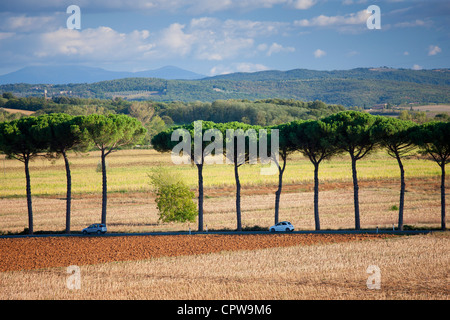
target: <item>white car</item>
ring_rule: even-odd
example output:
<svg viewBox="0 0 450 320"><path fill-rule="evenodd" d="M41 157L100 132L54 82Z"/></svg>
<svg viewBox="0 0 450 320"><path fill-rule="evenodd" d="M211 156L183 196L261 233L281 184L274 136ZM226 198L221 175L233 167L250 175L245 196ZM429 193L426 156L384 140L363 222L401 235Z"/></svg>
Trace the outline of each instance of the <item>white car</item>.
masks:
<svg viewBox="0 0 450 320"><path fill-rule="evenodd" d="M85 234L92 233L96 233L98 234L103 233L103 234L107 232L107 229L105 224L93 224L88 227L82 230L82 233Z"/></svg>
<svg viewBox="0 0 450 320"><path fill-rule="evenodd" d="M294 226L288 221L282 221L273 226L272 226L269 228L270 232L290 232L294 231Z"/></svg>

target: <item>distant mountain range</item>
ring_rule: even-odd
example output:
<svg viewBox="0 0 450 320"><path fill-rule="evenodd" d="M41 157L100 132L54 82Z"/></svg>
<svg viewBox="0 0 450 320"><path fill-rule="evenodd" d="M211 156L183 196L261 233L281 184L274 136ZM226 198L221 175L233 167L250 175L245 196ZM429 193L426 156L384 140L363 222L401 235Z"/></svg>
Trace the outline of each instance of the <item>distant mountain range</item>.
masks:
<svg viewBox="0 0 450 320"><path fill-rule="evenodd" d="M47 84L92 83L103 81L118 79L135 77L152 78L159 78L169 80L179 79L186 80L191 80L204 78L205 76L173 66L166 66L158 69L136 72L124 72L110 71L99 68L69 65L63 66L31 66L0 76L0 84L15 84L19 83L36 84Z"/></svg>

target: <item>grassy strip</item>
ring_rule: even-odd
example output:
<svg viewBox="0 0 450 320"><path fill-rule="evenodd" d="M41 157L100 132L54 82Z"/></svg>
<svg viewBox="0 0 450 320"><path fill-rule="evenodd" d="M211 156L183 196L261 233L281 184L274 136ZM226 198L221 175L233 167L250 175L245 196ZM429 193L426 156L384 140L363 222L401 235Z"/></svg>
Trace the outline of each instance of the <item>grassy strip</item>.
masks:
<svg viewBox="0 0 450 320"><path fill-rule="evenodd" d="M184 179L191 188L195 188L197 184L197 171L195 167L190 165L174 166L171 162L169 154L159 154L153 150L124 150L111 154L108 158L108 192L147 192L151 190L149 183L148 174L152 167L159 165L168 166ZM51 161L40 159L31 164L32 194L41 196L65 194L66 186L64 165L62 159ZM97 169L99 158L97 152L93 152L88 155L71 155L72 185L73 194L101 193L101 173ZM395 160L382 152L378 152L358 164L358 175L360 180L395 179L399 178L399 170ZM23 165L17 160L4 160L0 158L3 163L3 172L0 172L0 197L25 197L25 183ZM313 181L313 168L310 161L298 154L294 154L290 159L284 175L284 184L307 183ZM351 172L350 161L345 157L339 157L321 164L319 176L322 182L335 181L351 181ZM234 186L235 182L232 165L207 165L204 169L204 181L205 187L219 187ZM275 174L270 176L259 174L263 165L244 165L239 169L242 186L253 186L276 185L279 177ZM439 176L439 168L429 161L413 158L405 161L406 178L430 177Z"/></svg>

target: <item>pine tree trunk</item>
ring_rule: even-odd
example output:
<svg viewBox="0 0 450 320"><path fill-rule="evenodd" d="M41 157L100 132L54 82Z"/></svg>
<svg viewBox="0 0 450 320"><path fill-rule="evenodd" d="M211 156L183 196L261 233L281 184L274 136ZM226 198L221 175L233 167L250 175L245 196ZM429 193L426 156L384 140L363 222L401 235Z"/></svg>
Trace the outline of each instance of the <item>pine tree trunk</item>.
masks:
<svg viewBox="0 0 450 320"><path fill-rule="evenodd" d="M102 210L101 223L106 225L107 204L107 183L106 166L106 162L105 158L106 158L104 150L102 150L101 158L102 172Z"/></svg>
<svg viewBox="0 0 450 320"><path fill-rule="evenodd" d="M446 203L445 202L445 162L443 162L441 166L441 211L441 226L442 230L445 230L446 229L445 210Z"/></svg>
<svg viewBox="0 0 450 320"><path fill-rule="evenodd" d="M240 182L238 169L239 167L236 161L235 161L234 165L234 169L236 185L236 205L237 225L237 231L241 231L242 229L241 218L241 214L240 195L241 186Z"/></svg>
<svg viewBox="0 0 450 320"><path fill-rule="evenodd" d="M69 161L65 152L62 152L63 158L64 158L66 173L67 186L66 197L66 226L65 233L70 233L71 202L71 173L70 168Z"/></svg>
<svg viewBox="0 0 450 320"><path fill-rule="evenodd" d="M352 174L354 190L354 200L355 220L355 230L360 230L360 222L359 201L359 189L357 176L356 163L356 159L352 157Z"/></svg>
<svg viewBox="0 0 450 320"><path fill-rule="evenodd" d="M198 194L199 192L198 199L198 231L203 231L203 203L204 199L203 180L203 176L202 172L203 168L203 164L197 164L198 174Z"/></svg>
<svg viewBox="0 0 450 320"><path fill-rule="evenodd" d="M401 178L400 198L399 209L398 226L398 230L402 231L403 229L403 215L404 207L405 187L406 187L405 182L405 173L403 165L399 156L398 154L396 157L400 168Z"/></svg>
<svg viewBox="0 0 450 320"><path fill-rule="evenodd" d="M26 185L27 209L28 207L28 232L29 234L33 234L33 214L32 207L31 188L31 184L29 170L29 157L25 157L24 163L25 165Z"/></svg>
<svg viewBox="0 0 450 320"><path fill-rule="evenodd" d="M274 223L277 224L279 220L279 207L281 191L282 186L280 180L280 175L279 178L279 183L277 191L275 193L275 210ZM280 174L281 176L281 173Z"/></svg>
<svg viewBox="0 0 450 320"><path fill-rule="evenodd" d="M282 167L279 166L279 162L277 166L279 173L279 177L278 188L275 194L276 195L275 200L275 223L276 225L279 221L279 209L281 197L283 182L283 177L286 166L287 160L287 152L285 149L280 155L283 161L283 163Z"/></svg>
<svg viewBox="0 0 450 320"><path fill-rule="evenodd" d="M318 231L320 230L319 208L319 182L318 175L319 167L319 163L314 163L314 210L315 226L315 230Z"/></svg>
<svg viewBox="0 0 450 320"><path fill-rule="evenodd" d="M280 200L282 189L282 181L283 177L284 169L279 168L279 174L278 188L275 194L275 224L277 224L279 220L279 210Z"/></svg>

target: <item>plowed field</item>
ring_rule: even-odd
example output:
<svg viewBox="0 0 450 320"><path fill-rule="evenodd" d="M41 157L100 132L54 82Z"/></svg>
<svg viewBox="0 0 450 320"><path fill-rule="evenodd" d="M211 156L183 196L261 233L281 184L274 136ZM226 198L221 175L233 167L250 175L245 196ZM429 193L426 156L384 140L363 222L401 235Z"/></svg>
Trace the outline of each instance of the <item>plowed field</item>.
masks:
<svg viewBox="0 0 450 320"><path fill-rule="evenodd" d="M300 245L311 245L319 243L328 243L358 241L380 238L393 237L385 235L297 234L257 235L224 235L202 234L201 235L147 236L101 237L61 237L0 239L0 271L27 270L51 267L66 267L72 265L83 265L104 263L118 261L130 261L143 260L166 256L194 255L225 251L240 250L251 250L275 247L284 247Z"/></svg>

